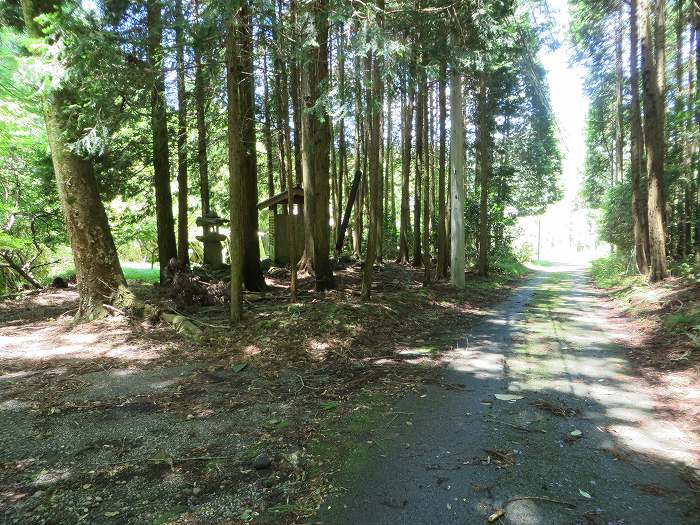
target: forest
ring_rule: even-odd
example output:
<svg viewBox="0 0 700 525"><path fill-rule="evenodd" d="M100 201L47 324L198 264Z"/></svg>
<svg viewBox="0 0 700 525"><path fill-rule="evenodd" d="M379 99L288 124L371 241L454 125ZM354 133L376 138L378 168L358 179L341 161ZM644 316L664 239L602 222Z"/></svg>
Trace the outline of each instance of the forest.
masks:
<svg viewBox="0 0 700 525"><path fill-rule="evenodd" d="M0 0L0 516L6 523L185 524L615 524L695 523L700 513L700 389L700 6L686 0L137 0ZM563 93L566 105L587 107L581 144L585 159L571 177L569 128L550 91L556 71L544 66L553 53L566 53L570 68L580 68L582 94ZM560 259L541 260L541 225L562 235L549 246ZM578 239L574 215L596 224L592 239ZM546 213L561 203L569 207L558 220ZM586 243L605 256L589 262Z"/></svg>
<svg viewBox="0 0 700 525"><path fill-rule="evenodd" d="M3 160L4 212L2 285L6 293L27 286L41 287L70 247L81 298L79 316L94 317L102 304L111 303L124 281L120 261L157 262L163 286L175 275L165 271L172 258L182 272L207 261L207 243L196 238L205 218L222 217L233 235L225 240L225 261L230 267L231 317L240 317L241 290L262 291L264 269L296 257L298 271L313 273L316 291L335 288L334 267L343 256L363 260L363 296L369 300L375 264L387 259L426 268L424 280L449 279L458 286L466 263L486 275L490 259L511 257L509 241L515 216L535 213L557 199L560 159L543 71L538 59L541 28L507 1L486 6L439 4L289 3L193 4L106 2L102 5L50 3L28 7L8 2L3 12ZM301 215L298 233L290 221L274 219L278 215ZM257 209L264 199L273 199L270 208ZM275 256L278 243L286 253ZM290 294L296 294L292 272Z"/></svg>

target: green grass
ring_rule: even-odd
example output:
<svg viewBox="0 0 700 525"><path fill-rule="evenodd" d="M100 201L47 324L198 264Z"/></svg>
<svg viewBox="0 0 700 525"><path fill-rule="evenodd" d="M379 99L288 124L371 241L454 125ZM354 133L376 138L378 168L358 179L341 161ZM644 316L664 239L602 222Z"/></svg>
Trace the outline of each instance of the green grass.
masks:
<svg viewBox="0 0 700 525"><path fill-rule="evenodd" d="M157 265L152 268L150 266L146 267L140 266L134 266L133 263L123 263L122 266L125 278L129 281L138 281L150 283L154 283L159 282L159 268Z"/></svg>
<svg viewBox="0 0 700 525"><path fill-rule="evenodd" d="M595 260L591 263L591 274L596 285L602 288L615 288L617 287L631 285L644 280L643 276L637 273L633 263L630 260L630 256L625 254L615 253L606 257Z"/></svg>
<svg viewBox="0 0 700 525"><path fill-rule="evenodd" d="M552 267L556 265L556 263L550 261L539 259L532 259L534 260L530 260L531 264L541 267Z"/></svg>
<svg viewBox="0 0 700 525"><path fill-rule="evenodd" d="M127 281L134 282L154 283L159 282L159 267L156 263L152 269L149 264L129 262L122 262L121 264L124 275ZM71 264L57 274L50 277L48 280L47 285L55 276L59 276L65 279L68 279L75 276L75 267Z"/></svg>
<svg viewBox="0 0 700 525"><path fill-rule="evenodd" d="M495 257L490 261L490 265L494 272L513 277L520 277L528 273L529 269L522 264L514 255L501 255Z"/></svg>

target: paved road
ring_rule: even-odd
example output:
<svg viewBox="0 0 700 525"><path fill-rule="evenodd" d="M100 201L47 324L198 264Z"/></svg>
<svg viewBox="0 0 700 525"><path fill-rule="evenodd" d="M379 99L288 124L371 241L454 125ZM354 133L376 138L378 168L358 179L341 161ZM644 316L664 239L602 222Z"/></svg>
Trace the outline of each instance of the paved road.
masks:
<svg viewBox="0 0 700 525"><path fill-rule="evenodd" d="M648 385L629 368L623 349L615 344L615 327L609 323L605 306L596 292L587 285L583 268L565 267L539 273L479 323L455 350L445 378L452 388L436 386L399 402L394 410L408 414L398 419L363 469L349 469L358 473L335 482L346 490L323 504L315 522L328 525L483 524L496 509L505 509L501 524L670 525L700 523L700 516L689 514L694 502L678 472L694 462L694 443L654 412ZM560 417L530 404L540 399L579 411L572 417ZM510 394L524 397L513 401L497 400L494 394ZM508 500L532 496L543 499Z"/></svg>

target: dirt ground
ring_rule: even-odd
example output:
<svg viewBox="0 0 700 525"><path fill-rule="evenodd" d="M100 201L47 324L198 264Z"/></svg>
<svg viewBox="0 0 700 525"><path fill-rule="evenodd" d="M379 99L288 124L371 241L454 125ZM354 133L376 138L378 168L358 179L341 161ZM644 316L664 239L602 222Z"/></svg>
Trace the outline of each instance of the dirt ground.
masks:
<svg viewBox="0 0 700 525"><path fill-rule="evenodd" d="M274 268L268 278L269 292L246 295L246 319L234 329L228 327L223 303L182 312L205 330L205 338L197 344L182 338L166 326L137 322L119 315L75 327L69 322L78 297L74 289L48 290L19 299L0 302L0 515L5 523L88 523L92 524L301 523L313 515L330 488L328 481L358 440L370 443L381 438L384 420L393 417L391 400L426 383L442 382L442 354L471 323L488 314L488 308L509 293L516 281L507 278L469 279L467 290L459 293L442 284L421 286L422 271L391 264L381 270L371 304L359 301L359 267L350 267L338 273L340 289L322 294L312 293L310 279L302 279L300 301L290 305L286 298L286 273ZM167 296L153 286L132 286L141 298L168 302Z"/></svg>
<svg viewBox="0 0 700 525"><path fill-rule="evenodd" d="M693 435L700 436L700 334L700 284L672 276L660 284L639 283L612 290L608 302L611 307L610 319L618 327L617 340L629 348L629 355L647 381L653 386L657 409Z"/></svg>

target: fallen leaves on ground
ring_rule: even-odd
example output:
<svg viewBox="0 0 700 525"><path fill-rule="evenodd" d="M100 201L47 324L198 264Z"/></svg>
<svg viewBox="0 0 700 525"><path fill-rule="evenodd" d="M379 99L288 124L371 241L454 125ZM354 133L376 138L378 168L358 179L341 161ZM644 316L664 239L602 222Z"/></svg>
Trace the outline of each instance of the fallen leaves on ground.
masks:
<svg viewBox="0 0 700 525"><path fill-rule="evenodd" d="M547 412L560 417L572 417L578 414L579 410L568 407L554 404L550 402L543 399L539 399L529 404Z"/></svg>

